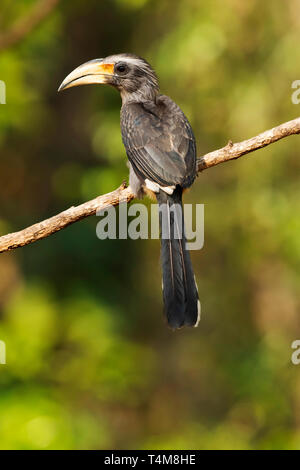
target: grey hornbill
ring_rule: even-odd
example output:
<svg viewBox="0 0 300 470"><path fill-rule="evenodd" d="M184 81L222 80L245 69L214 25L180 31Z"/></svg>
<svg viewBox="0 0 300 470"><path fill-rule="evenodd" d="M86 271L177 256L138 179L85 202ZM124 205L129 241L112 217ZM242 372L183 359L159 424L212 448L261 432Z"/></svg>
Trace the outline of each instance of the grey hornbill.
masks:
<svg viewBox="0 0 300 470"><path fill-rule="evenodd" d="M84 63L68 75L60 86L59 91L72 87L85 84L108 84L119 90L122 99L121 118L121 127L122 137L130 165L130 186L137 197L142 197L145 193L155 195L160 207L161 253L164 307L168 323L173 328L179 328L184 325L197 326L200 314L200 305L196 283L184 235L182 207L182 194L184 189L191 186L196 176L196 145L192 129L186 117L179 107L169 97L160 94L157 76L147 61L133 54L118 54Z"/></svg>

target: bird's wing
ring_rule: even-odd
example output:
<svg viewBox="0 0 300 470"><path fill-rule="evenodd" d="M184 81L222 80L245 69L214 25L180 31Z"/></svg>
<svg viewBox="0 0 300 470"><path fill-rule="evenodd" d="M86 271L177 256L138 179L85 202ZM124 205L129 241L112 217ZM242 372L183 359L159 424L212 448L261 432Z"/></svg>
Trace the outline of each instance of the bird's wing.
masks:
<svg viewBox="0 0 300 470"><path fill-rule="evenodd" d="M178 106L170 98L161 97L159 104L151 109L151 105L137 103L128 105L122 111L121 120L122 136L128 157L134 169L144 180L148 179L163 186L178 184L186 187L191 185L196 175L196 154L195 139L189 122Z"/></svg>

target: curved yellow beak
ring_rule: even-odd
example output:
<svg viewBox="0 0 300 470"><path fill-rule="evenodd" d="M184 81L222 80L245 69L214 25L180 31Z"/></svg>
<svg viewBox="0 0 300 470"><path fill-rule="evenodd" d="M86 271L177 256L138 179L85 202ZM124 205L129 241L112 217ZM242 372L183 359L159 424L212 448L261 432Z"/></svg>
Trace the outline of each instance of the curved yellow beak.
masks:
<svg viewBox="0 0 300 470"><path fill-rule="evenodd" d="M58 92L73 87L81 85L92 84L102 84L109 83L109 79L114 75L114 64L110 63L103 63L103 59L96 59L85 63L81 65L71 72L64 80L59 87Z"/></svg>

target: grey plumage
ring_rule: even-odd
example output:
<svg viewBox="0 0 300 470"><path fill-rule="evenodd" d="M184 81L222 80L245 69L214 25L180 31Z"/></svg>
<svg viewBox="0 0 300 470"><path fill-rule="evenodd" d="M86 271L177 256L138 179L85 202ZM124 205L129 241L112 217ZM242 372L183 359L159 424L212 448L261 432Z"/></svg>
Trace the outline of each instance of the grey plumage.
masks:
<svg viewBox="0 0 300 470"><path fill-rule="evenodd" d="M157 195L160 211L161 243L161 258L163 282L163 295L165 312L169 325L173 328L179 328L183 326L194 326L198 324L200 306L198 298L198 293L189 253L186 248L186 242L184 233L184 229L182 205L182 190L178 185L173 194L169 195L162 191Z"/></svg>
<svg viewBox="0 0 300 470"><path fill-rule="evenodd" d="M95 83L108 84L119 90L122 99L121 118L122 138L130 164L130 184L136 196L141 197L150 190L157 198L160 210L161 240L161 256L163 276L163 294L166 317L171 328L178 328L184 325L195 326L199 318L199 303L197 290L189 254L186 249L183 225L182 202L182 190L191 186L196 176L196 144L192 129L186 117L179 107L169 97L160 94L158 80L155 72L147 61L133 54L119 54L88 62L78 67L66 77L58 90L63 90L74 86ZM176 229L182 225L182 231Z"/></svg>
<svg viewBox="0 0 300 470"><path fill-rule="evenodd" d="M130 184L137 196L141 197L145 187L145 180L149 180L163 187L176 186L172 196L161 190L156 195L161 210L160 215L160 226L162 231L163 222L167 222L169 237L165 238L161 237L161 254L164 308L168 323L173 328L179 328L185 325L192 326L197 325L199 313L199 306L198 293L189 253L186 249L184 230L176 237L176 224L183 226L182 201L182 189L191 186L196 176L196 144L192 129L186 117L179 107L168 97L157 93L154 98L136 101L131 98L123 101L121 112L121 125L122 137L131 168ZM176 205L180 208L180 213L172 210Z"/></svg>
<svg viewBox="0 0 300 470"><path fill-rule="evenodd" d="M196 148L195 139L191 127L182 111L168 96L160 95L153 101L123 103L121 111L121 125L122 137L130 163L135 171L145 179L147 178L161 185L166 186L177 184L184 188L189 187L193 182L196 176Z"/></svg>

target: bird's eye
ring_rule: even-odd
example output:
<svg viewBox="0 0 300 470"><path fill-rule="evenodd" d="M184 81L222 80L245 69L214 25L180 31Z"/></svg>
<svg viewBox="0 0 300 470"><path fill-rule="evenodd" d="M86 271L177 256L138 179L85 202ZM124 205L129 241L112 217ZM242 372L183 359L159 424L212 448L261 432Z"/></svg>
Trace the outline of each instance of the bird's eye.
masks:
<svg viewBox="0 0 300 470"><path fill-rule="evenodd" d="M124 74L126 73L128 68L126 64L122 63L116 65L116 70L118 74Z"/></svg>

